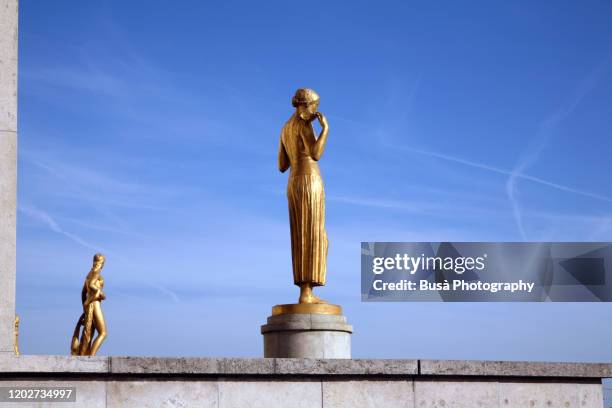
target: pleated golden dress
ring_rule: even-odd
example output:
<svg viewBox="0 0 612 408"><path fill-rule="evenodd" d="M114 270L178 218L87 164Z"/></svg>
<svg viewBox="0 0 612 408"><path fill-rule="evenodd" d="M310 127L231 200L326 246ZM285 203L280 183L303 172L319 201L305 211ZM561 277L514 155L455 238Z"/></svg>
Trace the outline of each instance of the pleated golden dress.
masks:
<svg viewBox="0 0 612 408"><path fill-rule="evenodd" d="M284 148L290 162L291 172L288 181L287 190L290 224L293 272L295 284L310 283L314 286L324 285L326 277L326 263L328 248L328 242L325 227L325 195L323 183L317 163L310 155L310 148L316 139L311 125L293 115L283 128L281 135L281 148Z"/></svg>

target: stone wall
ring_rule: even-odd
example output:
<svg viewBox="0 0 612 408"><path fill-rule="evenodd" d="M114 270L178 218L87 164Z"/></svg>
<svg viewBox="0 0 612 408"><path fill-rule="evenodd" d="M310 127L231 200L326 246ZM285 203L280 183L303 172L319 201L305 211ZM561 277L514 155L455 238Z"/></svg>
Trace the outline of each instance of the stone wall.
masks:
<svg viewBox="0 0 612 408"><path fill-rule="evenodd" d="M92 357L44 356L0 357L0 386L68 386L77 388L77 403L35 405L57 407L64 405L74 407L284 407L401 407L405 408L462 407L470 408L479 407L511 408L518 407L601 408L603 404L601 378L612 376L612 364L402 360L333 360L285 359ZM11 402L5 406L17 406Z"/></svg>
<svg viewBox="0 0 612 408"><path fill-rule="evenodd" d="M0 295L0 354L13 351L13 325L15 314L15 282L16 260L16 236L17 144L17 0L0 0Z"/></svg>

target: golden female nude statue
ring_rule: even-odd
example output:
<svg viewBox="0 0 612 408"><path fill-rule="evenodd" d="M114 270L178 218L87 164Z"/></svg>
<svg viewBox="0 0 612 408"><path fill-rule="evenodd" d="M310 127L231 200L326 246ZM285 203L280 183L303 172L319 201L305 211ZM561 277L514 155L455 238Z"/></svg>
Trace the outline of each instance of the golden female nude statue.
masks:
<svg viewBox="0 0 612 408"><path fill-rule="evenodd" d="M326 303L312 293L312 287L325 285L326 276L326 263L328 243L325 227L325 195L323 182L317 162L323 154L328 135L329 128L325 116L317 111L319 103L319 95L311 89L298 89L292 100L295 112L286 123L281 131L278 165L281 172L291 169L287 187L287 194L289 206L293 275L295 285L300 287L299 304L317 304ZM312 122L315 118L319 121L322 130L318 138L315 138Z"/></svg>
<svg viewBox="0 0 612 408"><path fill-rule="evenodd" d="M19 334L19 330L20 318L18 315L15 315L14 324L14 354L18 356L20 355L18 338Z"/></svg>
<svg viewBox="0 0 612 408"><path fill-rule="evenodd" d="M100 273L104 265L105 259L103 255L98 253L93 256L93 265L85 280L83 287L81 296L83 312L76 324L71 343L71 355L94 356L107 336L105 321L100 302L106 298L102 290L104 285L104 280ZM98 335L94 340L94 334L97 330ZM82 333L81 326L83 327Z"/></svg>

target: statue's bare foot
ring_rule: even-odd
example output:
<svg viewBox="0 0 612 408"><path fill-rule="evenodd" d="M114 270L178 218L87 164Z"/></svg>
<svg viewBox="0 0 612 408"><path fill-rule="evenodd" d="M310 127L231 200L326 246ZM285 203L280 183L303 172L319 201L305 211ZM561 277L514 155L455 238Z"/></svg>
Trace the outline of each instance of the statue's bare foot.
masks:
<svg viewBox="0 0 612 408"><path fill-rule="evenodd" d="M328 302L318 297L313 295L314 301L311 303L322 304L328 304Z"/></svg>
<svg viewBox="0 0 612 408"><path fill-rule="evenodd" d="M311 295L306 295L300 296L299 301L299 303L304 304L302 303L313 304L327 304L328 302L323 300L320 298L314 295L310 294Z"/></svg>
<svg viewBox="0 0 612 408"><path fill-rule="evenodd" d="M299 304L327 304L327 302L314 295L312 289L312 285L307 283L300 286L300 291Z"/></svg>

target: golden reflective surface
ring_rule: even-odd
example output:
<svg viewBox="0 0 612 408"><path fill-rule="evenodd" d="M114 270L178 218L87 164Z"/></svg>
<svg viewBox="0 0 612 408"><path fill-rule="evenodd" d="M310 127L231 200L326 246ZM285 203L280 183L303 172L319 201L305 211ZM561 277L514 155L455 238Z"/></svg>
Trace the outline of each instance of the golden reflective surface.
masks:
<svg viewBox="0 0 612 408"><path fill-rule="evenodd" d="M20 355L18 341L19 329L20 317L16 314L14 321L14 354L18 356Z"/></svg>
<svg viewBox="0 0 612 408"><path fill-rule="evenodd" d="M105 295L102 290L104 285L104 280L100 273L105 263L105 257L101 254L95 254L93 258L93 265L84 282L81 296L83 311L77 322L73 335L71 343L71 355L94 356L107 336L106 326L101 306L101 301L105 300Z"/></svg>
<svg viewBox="0 0 612 408"><path fill-rule="evenodd" d="M317 314L340 315L342 314L342 309L340 306L326 303L300 303L296 304L287 304L277 305L272 308L272 315L289 314Z"/></svg>
<svg viewBox="0 0 612 408"><path fill-rule="evenodd" d="M287 187L287 195L289 208L292 260L294 283L300 287L299 304L314 304L327 303L313 294L312 287L325 285L328 242L325 227L325 198L324 185L317 162L323 154L328 135L329 127L325 116L317 111L320 97L317 93L309 89L298 89L291 101L296 110L282 128L279 147L278 166L281 173L290 170ZM322 130L318 137L315 137L312 123L316 118L319 122Z"/></svg>

